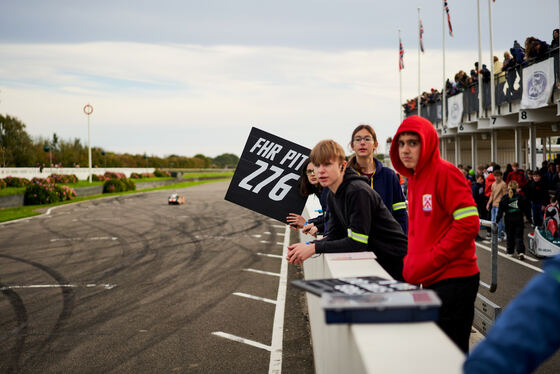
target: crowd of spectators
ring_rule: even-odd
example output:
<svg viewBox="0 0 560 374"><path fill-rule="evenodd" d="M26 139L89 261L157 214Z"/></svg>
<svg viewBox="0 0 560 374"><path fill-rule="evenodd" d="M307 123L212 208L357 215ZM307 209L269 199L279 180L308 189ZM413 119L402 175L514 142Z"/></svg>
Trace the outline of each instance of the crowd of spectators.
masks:
<svg viewBox="0 0 560 374"><path fill-rule="evenodd" d="M525 39L524 47L520 45L516 39L509 51L504 52L504 60L500 62L498 57L494 56L493 61L493 65L496 82L499 91L507 81L508 87L512 87L518 74L517 70L521 67L525 66L532 62L538 62L547 58L554 54L555 60L555 64L558 65L558 58L557 54L559 45L559 29L554 29L551 44L532 36ZM491 79L491 71L485 63L479 68L478 62L474 62L474 68L470 70L469 74L462 70L456 73L453 81L447 79L445 87L446 93L448 97L470 90L475 93L477 89L478 77L478 73L480 72L483 84L490 83ZM421 105L425 106L429 104L441 101L442 92L432 88L430 92L424 92L421 97ZM417 110L418 101L416 97L406 101L403 105L405 113L409 114Z"/></svg>
<svg viewBox="0 0 560 374"><path fill-rule="evenodd" d="M487 165L478 166L476 170L469 166L458 165L458 167L472 185L473 197L477 205L480 218L488 220L496 218L489 207L489 201L492 195L492 186L499 175L507 186L512 181L517 182L519 194L528 200L531 209L530 220L535 226L541 226L543 223L543 214L546 207L552 201L556 201L560 199L560 160L558 157L554 162L543 161L541 167L534 170L522 170L517 163L507 164L505 170L502 170L501 166L493 162ZM506 239L501 234L502 229L500 231L501 240Z"/></svg>

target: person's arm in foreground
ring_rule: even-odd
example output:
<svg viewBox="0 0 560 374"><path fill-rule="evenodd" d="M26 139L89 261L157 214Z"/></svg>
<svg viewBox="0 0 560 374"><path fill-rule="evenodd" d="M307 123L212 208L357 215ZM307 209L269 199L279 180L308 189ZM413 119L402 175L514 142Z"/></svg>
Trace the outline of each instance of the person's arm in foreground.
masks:
<svg viewBox="0 0 560 374"><path fill-rule="evenodd" d="M538 366L557 351L560 347L560 255L545 263L546 272L533 278L517 297L509 304L491 328L486 339L479 343L468 357L463 367L465 374L499 374L503 373L512 374L533 372Z"/></svg>

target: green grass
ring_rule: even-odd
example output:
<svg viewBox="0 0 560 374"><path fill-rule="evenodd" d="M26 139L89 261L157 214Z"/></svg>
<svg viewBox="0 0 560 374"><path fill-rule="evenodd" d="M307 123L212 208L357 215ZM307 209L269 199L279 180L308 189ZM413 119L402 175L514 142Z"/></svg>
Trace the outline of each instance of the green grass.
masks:
<svg viewBox="0 0 560 374"><path fill-rule="evenodd" d="M107 197L125 195L143 192L183 188L209 183L210 183L228 180L231 178L224 178L222 179L184 182L176 184L140 190L138 191L129 191L107 194L101 194L89 196L79 197L69 201L65 201L51 204L35 205L0 209L0 222L4 222L17 219L30 217L41 214L40 210L45 210L51 207L84 201ZM160 181L162 178L158 178Z"/></svg>
<svg viewBox="0 0 560 374"><path fill-rule="evenodd" d="M183 178L189 178L210 177L228 177L233 176L234 172L235 171L233 171L229 172L215 173L210 172L204 173L187 173L183 174Z"/></svg>
<svg viewBox="0 0 560 374"><path fill-rule="evenodd" d="M25 187L6 187L8 188L0 189L0 196L4 196L13 195L23 194L25 190Z"/></svg>

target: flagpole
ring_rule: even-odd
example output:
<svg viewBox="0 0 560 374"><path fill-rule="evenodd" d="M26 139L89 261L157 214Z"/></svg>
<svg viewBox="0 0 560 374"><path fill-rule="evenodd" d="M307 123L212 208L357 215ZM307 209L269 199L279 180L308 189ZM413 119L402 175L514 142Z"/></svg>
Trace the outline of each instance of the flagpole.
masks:
<svg viewBox="0 0 560 374"><path fill-rule="evenodd" d="M482 90L482 83L481 66L482 56L481 33L480 10L480 0L477 0L477 4L478 36L478 69L477 73L478 81L478 90L479 112L479 118L483 116Z"/></svg>
<svg viewBox="0 0 560 374"><path fill-rule="evenodd" d="M489 35L490 57L491 77L490 84L491 106L491 115L495 115L495 74L494 67L493 44L493 32L492 9L492 0L488 0L489 18Z"/></svg>
<svg viewBox="0 0 560 374"><path fill-rule="evenodd" d="M442 128L446 128L446 89L445 68L445 27L446 27L445 23L446 13L444 0L442 0L442 40L443 62L443 78L442 101Z"/></svg>
<svg viewBox="0 0 560 374"><path fill-rule="evenodd" d="M400 53L401 37L401 31L402 30L398 29L399 45L399 104L400 120L401 124L403 120L403 110L402 103L403 105L402 92L402 69L400 65L400 61L401 57Z"/></svg>
<svg viewBox="0 0 560 374"><path fill-rule="evenodd" d="M418 101L417 105L418 109L418 116L421 116L421 51L420 42L421 44L420 37L420 8L417 8L418 12Z"/></svg>

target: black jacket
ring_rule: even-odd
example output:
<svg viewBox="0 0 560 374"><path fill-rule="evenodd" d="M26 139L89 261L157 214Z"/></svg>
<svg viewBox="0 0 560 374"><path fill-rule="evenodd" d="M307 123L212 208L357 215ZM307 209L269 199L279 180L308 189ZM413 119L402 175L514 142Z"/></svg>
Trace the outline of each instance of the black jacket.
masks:
<svg viewBox="0 0 560 374"><path fill-rule="evenodd" d="M367 184L367 178L359 176L353 169L347 168L342 183L335 194L328 192L329 220L328 231L325 238L315 242L316 253L373 251L376 255L381 266L396 279L402 279L402 260L406 254L407 248L407 238L400 226L386 207L378 193Z"/></svg>
<svg viewBox="0 0 560 374"><path fill-rule="evenodd" d="M512 224L516 225L517 224L523 225L523 215L524 213L530 223L532 222L529 201L522 195L516 193L510 198L508 194L503 196L499 204L498 213L497 212L496 222L500 221L503 214L506 225Z"/></svg>

